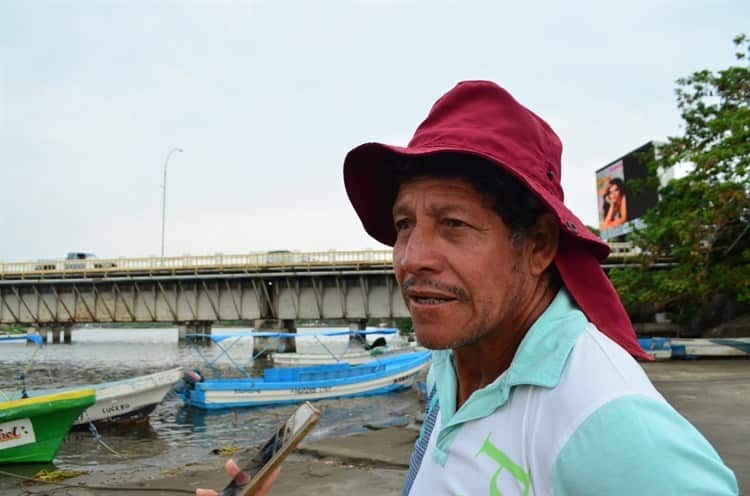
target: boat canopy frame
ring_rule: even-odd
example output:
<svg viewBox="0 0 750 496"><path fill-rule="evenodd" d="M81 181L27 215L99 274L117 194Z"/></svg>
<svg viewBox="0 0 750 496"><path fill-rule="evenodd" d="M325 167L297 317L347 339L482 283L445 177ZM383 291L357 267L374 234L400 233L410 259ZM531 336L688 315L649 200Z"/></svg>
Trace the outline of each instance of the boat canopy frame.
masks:
<svg viewBox="0 0 750 496"><path fill-rule="evenodd" d="M324 331L303 334L288 332L258 331L248 331L230 334L216 334L208 335L197 333L186 334L185 338L193 350L206 364L217 378L223 378L221 371L216 365L224 356L238 372L248 378L253 378L252 374L247 367L262 355L269 351L266 347L253 355L243 364L237 363L228 353L241 339L258 337L266 338L293 339L299 337L313 337L339 364L342 360L321 341L320 337L342 336L391 335L397 334L398 330L394 328L386 328L384 329L360 330L346 330ZM220 352L215 358L211 358L201 351L202 344L207 338L219 348ZM221 343L231 340L228 345ZM372 360L380 360L375 355Z"/></svg>

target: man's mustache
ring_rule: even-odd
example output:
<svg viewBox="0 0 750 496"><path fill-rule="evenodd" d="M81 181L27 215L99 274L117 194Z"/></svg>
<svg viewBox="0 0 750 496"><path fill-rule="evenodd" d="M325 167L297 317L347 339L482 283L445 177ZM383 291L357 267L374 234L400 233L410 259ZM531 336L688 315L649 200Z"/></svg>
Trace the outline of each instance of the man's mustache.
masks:
<svg viewBox="0 0 750 496"><path fill-rule="evenodd" d="M460 300L468 300L468 293L463 289L459 287L446 284L430 279L422 278L412 275L405 279L401 286L403 292L405 292L415 286L422 288L430 288L438 290L438 291L450 293Z"/></svg>

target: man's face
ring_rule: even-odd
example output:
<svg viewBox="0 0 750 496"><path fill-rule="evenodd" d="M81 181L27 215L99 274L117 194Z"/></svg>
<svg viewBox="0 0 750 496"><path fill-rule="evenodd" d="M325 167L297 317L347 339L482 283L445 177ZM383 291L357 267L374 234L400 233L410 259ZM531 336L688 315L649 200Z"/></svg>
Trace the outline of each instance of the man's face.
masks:
<svg viewBox="0 0 750 496"><path fill-rule="evenodd" d="M419 342L427 348L438 349L455 348L477 342L481 337L516 330L507 328L519 310L525 284L523 250L511 240L508 228L477 191L465 179L417 178L402 185L393 206L393 219L397 234L394 250L394 270L412 319Z"/></svg>

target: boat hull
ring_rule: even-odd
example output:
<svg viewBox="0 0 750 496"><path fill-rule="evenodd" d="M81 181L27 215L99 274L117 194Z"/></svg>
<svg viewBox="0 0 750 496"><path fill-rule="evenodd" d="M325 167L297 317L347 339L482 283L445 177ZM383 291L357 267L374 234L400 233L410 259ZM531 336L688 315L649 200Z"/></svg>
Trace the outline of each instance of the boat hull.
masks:
<svg viewBox="0 0 750 496"><path fill-rule="evenodd" d="M95 402L95 391L88 389L46 395L0 403L0 464L15 463L48 462L52 461L70 429L73 422L83 410Z"/></svg>
<svg viewBox="0 0 750 496"><path fill-rule="evenodd" d="M718 357L746 356L750 355L750 338L719 338L711 339L699 338L695 339L681 338L666 338L652 337L638 339L639 345L656 359Z"/></svg>
<svg viewBox="0 0 750 496"><path fill-rule="evenodd" d="M133 423L147 420L148 416L181 378L183 369L176 368L152 374L133 378L90 386L96 390L96 403L88 408L75 420L74 425L78 427L87 426L90 421L100 424L109 423Z"/></svg>
<svg viewBox="0 0 750 496"><path fill-rule="evenodd" d="M296 371L305 371L304 376L331 376L317 380L271 380L260 378L220 379L198 382L192 390L184 390L181 394L183 401L192 406L207 410L289 404L326 399L357 397L382 394L408 388L412 386L418 374L428 366L430 357L429 353L423 352L402 356L390 357L357 367L346 364L294 369L273 369L281 375L291 375ZM335 377L347 374L349 377Z"/></svg>

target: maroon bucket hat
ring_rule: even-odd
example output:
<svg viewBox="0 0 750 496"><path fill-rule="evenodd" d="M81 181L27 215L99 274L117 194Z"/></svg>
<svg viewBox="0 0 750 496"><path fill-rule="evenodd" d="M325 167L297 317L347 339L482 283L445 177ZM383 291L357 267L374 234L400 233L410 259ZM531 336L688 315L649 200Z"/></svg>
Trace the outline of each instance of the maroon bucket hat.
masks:
<svg viewBox="0 0 750 496"><path fill-rule="evenodd" d="M537 196L557 218L561 227L560 243L554 262L567 289L586 316L605 334L637 358L652 359L639 346L629 318L614 288L598 262L608 257L611 248L590 231L563 203L564 197L560 181L562 144L559 138L545 121L516 101L505 89L490 81L467 81L460 83L437 101L406 147L369 143L358 146L347 154L344 164L344 181L349 198L368 233L382 243L393 247L396 239L396 232L392 222L391 211L394 199L392 173L394 164L406 157L418 157L447 152L470 154L481 157L512 175Z"/></svg>

